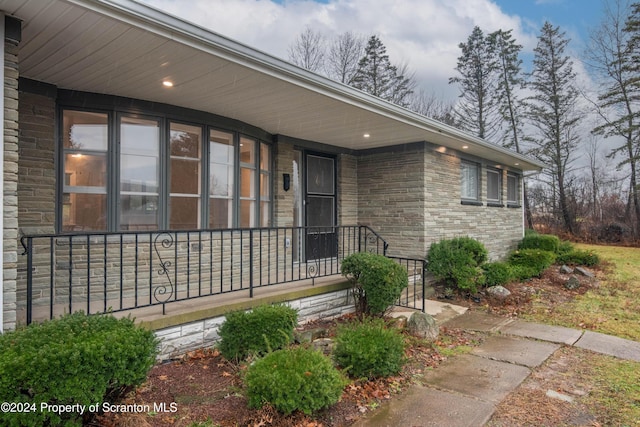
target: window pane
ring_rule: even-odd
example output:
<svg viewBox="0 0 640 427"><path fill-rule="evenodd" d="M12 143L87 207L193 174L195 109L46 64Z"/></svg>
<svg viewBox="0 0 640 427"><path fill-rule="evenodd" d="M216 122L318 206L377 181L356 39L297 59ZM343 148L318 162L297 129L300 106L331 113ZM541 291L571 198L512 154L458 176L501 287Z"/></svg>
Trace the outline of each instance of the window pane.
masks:
<svg viewBox="0 0 640 427"><path fill-rule="evenodd" d="M255 171L251 169L245 168L241 168L240 192L240 196L244 198L255 198Z"/></svg>
<svg viewBox="0 0 640 427"><path fill-rule="evenodd" d="M266 144L262 143L260 145L261 149L260 156L260 169L265 171L269 171L271 169L270 156L270 146Z"/></svg>
<svg viewBox="0 0 640 427"><path fill-rule="evenodd" d="M240 227L256 227L255 214L255 202L251 200L240 200Z"/></svg>
<svg viewBox="0 0 640 427"><path fill-rule="evenodd" d="M197 161L172 158L171 161L171 193L188 194L192 194L196 195L200 194L200 163Z"/></svg>
<svg viewBox="0 0 640 427"><path fill-rule="evenodd" d="M108 146L108 118L107 114L65 110L63 116L63 127L64 131L63 140L64 149L100 151L106 151Z"/></svg>
<svg viewBox="0 0 640 427"><path fill-rule="evenodd" d="M225 228L230 228L233 226L232 217L233 219L232 201L228 199L212 198L209 201L209 227L214 229Z"/></svg>
<svg viewBox="0 0 640 427"><path fill-rule="evenodd" d="M507 198L508 202L515 203L519 203L518 192L518 177L514 175L507 175Z"/></svg>
<svg viewBox="0 0 640 427"><path fill-rule="evenodd" d="M106 190L106 169L107 163L106 158L106 154L70 154L66 153L64 161L65 187L71 186L86 187L98 187Z"/></svg>
<svg viewBox="0 0 640 427"><path fill-rule="evenodd" d="M234 160L234 153L233 134L213 130L211 130L209 135L210 143L210 158L212 163L233 164Z"/></svg>
<svg viewBox="0 0 640 427"><path fill-rule="evenodd" d="M171 196L170 215L170 229L195 229L199 227L199 223L200 199L196 197L185 197Z"/></svg>
<svg viewBox="0 0 640 427"><path fill-rule="evenodd" d="M233 174L234 170L233 166L229 166L216 164L212 164L210 172L210 195L227 196L231 197L233 194L233 184L234 178Z"/></svg>
<svg viewBox="0 0 640 427"><path fill-rule="evenodd" d="M469 199L478 200L478 166L472 163L462 162L461 165L461 197L465 199Z"/></svg>
<svg viewBox="0 0 640 427"><path fill-rule="evenodd" d="M122 117L120 124L120 190L120 225L123 230L142 230L157 229L159 222L158 208L159 180L159 164L160 126L158 121L154 120Z"/></svg>
<svg viewBox="0 0 640 427"><path fill-rule="evenodd" d="M255 145L256 141L245 137L240 137L240 162L250 164L255 166Z"/></svg>
<svg viewBox="0 0 640 427"><path fill-rule="evenodd" d="M261 172L260 179L260 199L263 200L269 200L270 198L270 174L262 173Z"/></svg>
<svg viewBox="0 0 640 427"><path fill-rule="evenodd" d="M334 195L334 163L332 158L312 156L310 154L307 158L307 191L310 193L330 195Z"/></svg>
<svg viewBox="0 0 640 427"><path fill-rule="evenodd" d="M313 227L330 227L334 225L334 214L335 210L333 197L309 196L307 206L307 225Z"/></svg>
<svg viewBox="0 0 640 427"><path fill-rule="evenodd" d="M196 126L192 126L176 123L171 123L170 138L170 144L171 156L185 157L195 159L200 159L201 135L201 128Z"/></svg>
<svg viewBox="0 0 640 427"><path fill-rule="evenodd" d="M153 230L158 228L158 197L151 195L121 195L121 228L124 230Z"/></svg>
<svg viewBox="0 0 640 427"><path fill-rule="evenodd" d="M106 194L63 193L63 223L62 227L64 231L97 230L106 230Z"/></svg>
<svg viewBox="0 0 640 427"><path fill-rule="evenodd" d="M271 225L270 204L269 202L264 202L264 201L260 203L260 226L263 227L270 227Z"/></svg>
<svg viewBox="0 0 640 427"><path fill-rule="evenodd" d="M500 174L498 171L488 170L487 173L487 199L493 201L500 201L501 197L500 196Z"/></svg>

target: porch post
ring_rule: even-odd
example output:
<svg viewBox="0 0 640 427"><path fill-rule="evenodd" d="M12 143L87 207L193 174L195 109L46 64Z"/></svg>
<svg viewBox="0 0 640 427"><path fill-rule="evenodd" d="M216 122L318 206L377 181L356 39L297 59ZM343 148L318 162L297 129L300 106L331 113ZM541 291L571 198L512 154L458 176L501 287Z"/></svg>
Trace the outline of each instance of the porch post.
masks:
<svg viewBox="0 0 640 427"><path fill-rule="evenodd" d="M0 206L4 207L4 134L4 105L5 87L4 80L5 44L5 17L4 13L0 11L0 32L2 39L0 45L0 58L2 58L2 66L0 66L0 82L2 82L2 90L0 98L0 135L2 135L2 149L0 149L0 176L3 180L0 180ZM2 267L0 270L0 333L4 332L4 269L5 265L4 258L4 238L0 238L0 252L3 256ZM2 230L4 236L4 208L3 213L0 217L0 230Z"/></svg>

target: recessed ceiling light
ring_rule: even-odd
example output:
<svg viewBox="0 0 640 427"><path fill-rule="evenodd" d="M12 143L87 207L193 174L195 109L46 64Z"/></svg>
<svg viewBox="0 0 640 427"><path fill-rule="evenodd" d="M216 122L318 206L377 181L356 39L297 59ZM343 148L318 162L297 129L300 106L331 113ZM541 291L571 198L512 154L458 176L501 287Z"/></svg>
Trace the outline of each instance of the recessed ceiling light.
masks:
<svg viewBox="0 0 640 427"><path fill-rule="evenodd" d="M174 86L173 82L166 80L165 79L162 83L163 86L168 87L172 87Z"/></svg>
<svg viewBox="0 0 640 427"><path fill-rule="evenodd" d="M462 148L464 149L468 149L469 148L468 145L463 145Z"/></svg>
<svg viewBox="0 0 640 427"><path fill-rule="evenodd" d="M516 166L517 166L521 165L518 163L513 164Z"/></svg>
<svg viewBox="0 0 640 427"><path fill-rule="evenodd" d="M366 133L362 136L365 138L369 138L370 136L370 134Z"/></svg>

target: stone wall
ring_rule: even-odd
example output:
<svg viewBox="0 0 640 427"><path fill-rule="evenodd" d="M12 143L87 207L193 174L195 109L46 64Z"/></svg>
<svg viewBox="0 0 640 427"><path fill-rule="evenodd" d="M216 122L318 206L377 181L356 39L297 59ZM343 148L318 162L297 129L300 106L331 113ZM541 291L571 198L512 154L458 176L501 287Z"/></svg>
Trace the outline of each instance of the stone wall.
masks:
<svg viewBox="0 0 640 427"><path fill-rule="evenodd" d="M522 209L504 207L496 207L486 206L486 164L482 165L480 190L482 206L461 205L461 187L460 158L454 154L444 153L428 149L425 153L425 192L426 200L424 212L425 228L425 241L427 249L431 243L455 237L468 236L481 241L487 249L492 260L498 260L504 258L510 250L514 249L523 235L523 226ZM506 171L503 171L502 200L506 201Z"/></svg>
<svg viewBox="0 0 640 427"><path fill-rule="evenodd" d="M357 166L358 210L358 219L361 224L368 225L389 243L389 254L407 257L425 257L424 221L425 207L424 175L426 165L424 161L424 145L415 145L394 147L389 150L359 156Z"/></svg>
<svg viewBox="0 0 640 427"><path fill-rule="evenodd" d="M358 161L356 157L352 155L342 154L338 158L337 183L338 189L337 191L338 225L358 225Z"/></svg>
<svg viewBox="0 0 640 427"><path fill-rule="evenodd" d="M160 342L160 350L159 359L164 360L177 357L189 351L204 347L211 347L219 341L218 329L224 321L224 316L208 319L162 329L155 332ZM314 319L323 318L334 318L354 311L353 302L350 298L350 290L344 290L310 297L289 302L288 305L297 310L299 323L304 323Z"/></svg>
<svg viewBox="0 0 640 427"><path fill-rule="evenodd" d="M16 303L18 248L18 168L18 122L19 118L18 109L18 79L19 75L18 62L18 45L13 42L5 41L4 74L4 160L3 195L4 199L3 214L4 227L3 234L3 282L2 286L3 298L3 330L13 330L16 326Z"/></svg>

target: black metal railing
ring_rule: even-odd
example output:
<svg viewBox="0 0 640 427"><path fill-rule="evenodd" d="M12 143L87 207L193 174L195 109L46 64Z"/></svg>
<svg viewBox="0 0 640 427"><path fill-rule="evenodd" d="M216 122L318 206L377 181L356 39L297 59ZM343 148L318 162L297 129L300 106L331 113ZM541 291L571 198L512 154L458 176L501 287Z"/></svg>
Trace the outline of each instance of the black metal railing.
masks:
<svg viewBox="0 0 640 427"><path fill-rule="evenodd" d="M19 281L26 280L25 295L18 295L18 301L25 301L25 318L27 325L35 320L50 319L60 314L82 310L87 314L122 311L160 305L164 315L166 304L201 297L246 290L251 298L255 288L308 279L314 284L316 278L340 274L340 261L352 253L366 251L386 255L388 243L367 226L338 226L333 227L290 227L212 230L59 234L22 236L21 241L27 261L19 268ZM421 284L414 283L401 300L408 304L411 298L414 304L424 291L424 261L404 258L394 258L408 269L410 280L421 276Z"/></svg>
<svg viewBox="0 0 640 427"><path fill-rule="evenodd" d="M403 291L395 305L413 309L418 309L425 313L425 294L427 282L426 276L427 268L427 263L425 259L411 258L407 258L392 256L387 257L393 259L407 270L408 278L408 286Z"/></svg>

